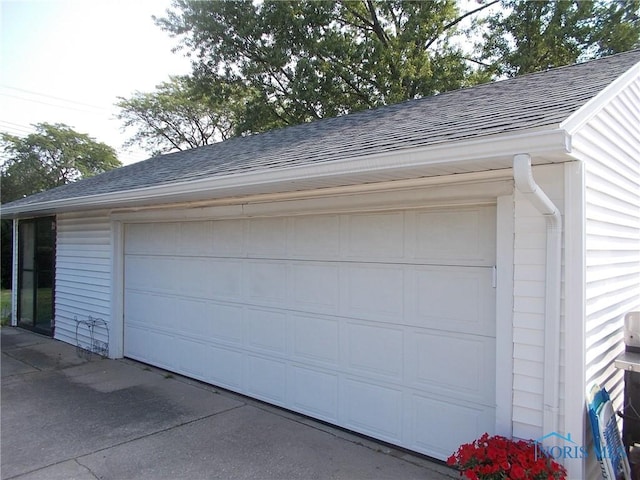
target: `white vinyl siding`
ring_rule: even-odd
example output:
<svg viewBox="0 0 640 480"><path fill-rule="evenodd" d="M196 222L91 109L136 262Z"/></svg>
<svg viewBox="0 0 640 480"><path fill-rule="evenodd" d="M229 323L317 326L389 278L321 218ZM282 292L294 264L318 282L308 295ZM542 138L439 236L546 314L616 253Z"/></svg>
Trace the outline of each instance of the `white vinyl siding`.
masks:
<svg viewBox="0 0 640 480"><path fill-rule="evenodd" d="M617 408L621 406L623 385L622 374L613 367L613 360L623 349L623 318L627 312L640 308L640 135L636 126L640 123L640 81L636 81L623 91L580 131L574 143L577 151L585 162L586 234L586 383L598 382L610 392Z"/></svg>
<svg viewBox="0 0 640 480"><path fill-rule="evenodd" d="M514 244L513 353L513 435L518 438L533 439L539 438L548 432L543 432L544 328L545 310L546 223L544 218L528 200L517 191L515 195ZM559 209L563 212L563 167L559 165L533 167L533 173L536 181Z"/></svg>
<svg viewBox="0 0 640 480"><path fill-rule="evenodd" d="M57 216L56 271L55 300L55 338L76 345L76 320L86 320L89 316L103 319L109 324L111 317L111 242L110 221L107 212L89 212L85 213L63 214ZM95 339L108 342L103 329L95 329ZM87 330L80 328L79 332L83 345L88 345L88 338L82 336Z"/></svg>
<svg viewBox="0 0 640 480"><path fill-rule="evenodd" d="M586 387L595 382L609 390L616 410L623 405L623 373L614 367L614 358L624 350L623 333L623 319L627 312L640 309L640 133L637 127L640 123L640 81L633 82L582 128L574 138L574 151L585 164L585 243L586 247L585 296L585 329ZM596 462L588 460L586 478L600 478Z"/></svg>

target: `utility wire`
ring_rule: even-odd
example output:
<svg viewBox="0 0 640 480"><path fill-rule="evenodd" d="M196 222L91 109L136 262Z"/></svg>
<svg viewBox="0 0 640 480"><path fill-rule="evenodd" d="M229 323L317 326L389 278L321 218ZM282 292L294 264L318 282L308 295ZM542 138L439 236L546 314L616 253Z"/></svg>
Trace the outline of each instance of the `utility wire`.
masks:
<svg viewBox="0 0 640 480"><path fill-rule="evenodd" d="M73 100L68 99L61 97L45 94L25 89L10 86L6 85L0 85L0 87L29 94L56 100L74 104L100 110L107 110L106 108L99 106Z"/></svg>
<svg viewBox="0 0 640 480"><path fill-rule="evenodd" d="M6 122L0 121L0 131L6 133L22 137L33 133L33 130L29 130L25 127L13 125Z"/></svg>
<svg viewBox="0 0 640 480"><path fill-rule="evenodd" d="M16 99L24 101L36 103L51 106L62 109L78 111L84 113L96 114L97 115L107 112L106 108L101 111L91 110L86 108L82 109L71 106L67 106L43 101L35 99L32 99L15 95L7 94L0 92L0 96Z"/></svg>

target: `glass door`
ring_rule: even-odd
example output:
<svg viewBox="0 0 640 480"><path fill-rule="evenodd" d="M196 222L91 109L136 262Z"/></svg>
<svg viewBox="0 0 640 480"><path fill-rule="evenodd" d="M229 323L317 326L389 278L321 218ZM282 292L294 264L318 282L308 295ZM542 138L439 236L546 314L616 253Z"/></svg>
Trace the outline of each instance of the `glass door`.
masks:
<svg viewBox="0 0 640 480"><path fill-rule="evenodd" d="M53 335L54 313L55 218L56 217L45 217L21 221L18 225L19 244L18 261L18 326L34 330L47 335Z"/></svg>

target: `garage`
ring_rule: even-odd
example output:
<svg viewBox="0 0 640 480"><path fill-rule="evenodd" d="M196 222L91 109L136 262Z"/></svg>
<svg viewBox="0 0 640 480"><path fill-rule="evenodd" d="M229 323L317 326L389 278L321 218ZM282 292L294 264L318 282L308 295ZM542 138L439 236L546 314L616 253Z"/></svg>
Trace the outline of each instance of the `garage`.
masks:
<svg viewBox="0 0 640 480"><path fill-rule="evenodd" d="M393 211L125 224L124 267L125 356L173 371L441 459L449 455L461 443L495 428L495 205Z"/></svg>

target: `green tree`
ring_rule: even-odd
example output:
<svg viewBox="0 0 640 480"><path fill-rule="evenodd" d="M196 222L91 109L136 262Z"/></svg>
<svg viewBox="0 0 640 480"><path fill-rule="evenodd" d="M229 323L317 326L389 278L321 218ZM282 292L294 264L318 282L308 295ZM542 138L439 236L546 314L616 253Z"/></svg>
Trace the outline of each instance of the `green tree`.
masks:
<svg viewBox="0 0 640 480"><path fill-rule="evenodd" d="M179 40L178 48L193 59L193 73L189 78L173 79L148 95L139 93L130 100L121 99L122 117L126 126L139 128L131 143L141 143L154 152L197 146L233 135L248 134L430 95L502 77L526 73L628 50L640 46L639 0L619 1L608 0L578 1L477 0L470 10L463 13L457 0L404 1L398 0L306 0L222 1L176 0L164 18L156 18L156 23ZM204 120L207 128L201 128L200 119ZM480 39L475 46L470 38Z"/></svg>
<svg viewBox="0 0 640 480"><path fill-rule="evenodd" d="M1 159L0 170L0 203L5 203L109 170L121 166L114 150L106 144L97 142L86 134L77 133L66 125L42 123L34 126L36 131L22 138L4 133L0 134ZM1 280L2 288L11 288L12 256L12 222L4 219L1 222Z"/></svg>
<svg viewBox="0 0 640 480"><path fill-rule="evenodd" d="M229 138L233 133L237 124L238 102L242 97L231 85L219 84L212 85L206 90L198 87L190 77L173 77L157 86L155 91L150 93L136 92L129 98L120 97L116 105L120 110L118 118L123 121L124 129L132 128L136 131L127 142L128 146L135 145L143 148L153 155L164 152L194 148Z"/></svg>
<svg viewBox="0 0 640 480"><path fill-rule="evenodd" d="M172 11L156 22L172 35L181 39L181 48L186 49L194 58L194 79L206 89L221 85L232 86L242 93L244 110L238 117L235 134L256 132L428 95L461 87L478 81L456 38L461 38L460 26L463 19L485 9L496 1L485 2L471 12L461 13L456 0L406 1L353 0L347 1L236 1L204 2L196 0L176 0Z"/></svg>
<svg viewBox="0 0 640 480"><path fill-rule="evenodd" d="M28 195L46 190L121 166L114 149L105 144L96 141L88 135L76 132L64 124L41 123L34 125L36 132L23 137L19 137L5 133L0 134L0 145L2 152L0 171L2 186L0 203L6 203Z"/></svg>
<svg viewBox="0 0 640 480"><path fill-rule="evenodd" d="M539 1L503 0L501 9L486 19L487 29L480 47L482 60L490 64L490 70L499 75L513 76L542 70L621 52L640 47L640 0L614 1L610 0L588 1Z"/></svg>

